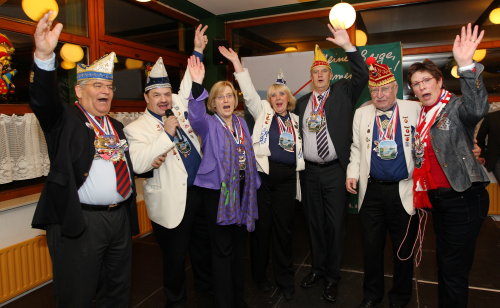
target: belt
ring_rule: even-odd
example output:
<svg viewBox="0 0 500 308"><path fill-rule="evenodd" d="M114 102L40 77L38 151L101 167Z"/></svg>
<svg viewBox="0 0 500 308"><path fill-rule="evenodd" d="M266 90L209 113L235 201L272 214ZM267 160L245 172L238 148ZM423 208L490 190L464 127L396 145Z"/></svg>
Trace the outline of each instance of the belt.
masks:
<svg viewBox="0 0 500 308"><path fill-rule="evenodd" d="M391 181L381 180L371 177L368 178L368 183L374 183L386 185L397 184L400 182L398 181Z"/></svg>
<svg viewBox="0 0 500 308"><path fill-rule="evenodd" d="M106 205L93 205L82 203L81 202L81 206L83 210L92 211L113 211L118 209L128 200L126 200L119 203L117 203Z"/></svg>
<svg viewBox="0 0 500 308"><path fill-rule="evenodd" d="M326 167L334 165L340 162L338 161L340 160L336 159L331 161L323 163L318 163L306 160L306 164L312 165L318 167Z"/></svg>

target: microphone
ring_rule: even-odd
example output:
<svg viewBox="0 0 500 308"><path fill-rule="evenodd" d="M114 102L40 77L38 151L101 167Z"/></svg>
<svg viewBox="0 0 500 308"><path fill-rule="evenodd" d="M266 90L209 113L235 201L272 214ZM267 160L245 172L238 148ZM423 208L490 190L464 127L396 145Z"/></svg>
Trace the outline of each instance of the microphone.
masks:
<svg viewBox="0 0 500 308"><path fill-rule="evenodd" d="M180 127L176 127L176 134L179 140L182 141L183 141L183 136L179 128ZM176 117L175 116L172 110L171 109L167 109L165 112L165 115L168 119L168 117L172 116Z"/></svg>

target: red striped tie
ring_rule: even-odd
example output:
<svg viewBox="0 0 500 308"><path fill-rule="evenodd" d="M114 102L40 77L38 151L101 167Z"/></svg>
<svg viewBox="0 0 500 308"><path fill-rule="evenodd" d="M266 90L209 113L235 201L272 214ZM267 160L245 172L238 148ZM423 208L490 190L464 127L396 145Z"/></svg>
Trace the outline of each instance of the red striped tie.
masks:
<svg viewBox="0 0 500 308"><path fill-rule="evenodd" d="M114 162L114 164L116 175L117 191L123 198L127 197L131 190L130 176L126 162L123 160ZM103 117L96 116L96 119L102 127L104 124Z"/></svg>
<svg viewBox="0 0 500 308"><path fill-rule="evenodd" d="M130 176L126 162L123 160L119 160L121 161L114 162L114 164L116 175L117 187L117 191L123 198L127 197L131 190Z"/></svg>

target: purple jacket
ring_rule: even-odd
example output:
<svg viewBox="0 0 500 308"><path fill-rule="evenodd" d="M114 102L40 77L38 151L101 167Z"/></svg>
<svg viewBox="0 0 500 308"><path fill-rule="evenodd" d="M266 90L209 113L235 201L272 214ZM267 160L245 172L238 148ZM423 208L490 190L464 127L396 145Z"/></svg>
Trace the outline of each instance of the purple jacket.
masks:
<svg viewBox="0 0 500 308"><path fill-rule="evenodd" d="M202 139L202 148L203 158L196 177L194 184L198 186L211 189L220 190L223 177L222 163L224 138L225 134L225 129L220 123L218 119L211 115L207 114L204 101L208 96L208 92L205 90L197 99L193 98L192 93L189 99L188 112L191 125L195 131ZM240 118L244 133L245 140L251 141L251 135L244 119ZM255 179L255 187L260 187L260 179L257 175ZM250 167L256 168L255 165Z"/></svg>

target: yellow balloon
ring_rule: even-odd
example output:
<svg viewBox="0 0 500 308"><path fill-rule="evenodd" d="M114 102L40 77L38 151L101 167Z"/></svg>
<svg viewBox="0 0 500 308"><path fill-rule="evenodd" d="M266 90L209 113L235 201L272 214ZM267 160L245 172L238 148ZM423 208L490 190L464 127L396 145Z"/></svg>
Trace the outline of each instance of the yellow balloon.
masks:
<svg viewBox="0 0 500 308"><path fill-rule="evenodd" d="M73 69L76 65L74 62L64 61L59 65L64 69L67 70Z"/></svg>
<svg viewBox="0 0 500 308"><path fill-rule="evenodd" d="M59 9L57 2L54 0L22 0L22 8L26 15L31 19L37 22L43 15L49 11L53 11L53 13L50 17L50 20L54 20L57 16Z"/></svg>
<svg viewBox="0 0 500 308"><path fill-rule="evenodd" d="M356 46L365 46L367 42L367 36L364 31L360 30L356 30Z"/></svg>
<svg viewBox="0 0 500 308"><path fill-rule="evenodd" d="M83 59L84 55L83 49L78 45L67 43L65 43L62 47L60 51L60 54L64 61L71 62L75 62L75 63L80 61Z"/></svg>
<svg viewBox="0 0 500 308"><path fill-rule="evenodd" d="M479 49L474 52L473 59L474 61L479 62L483 60L486 56L487 51L485 50L487 49Z"/></svg>

